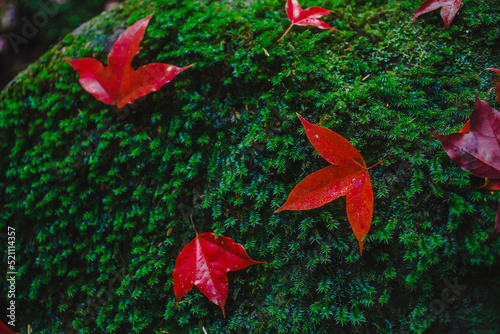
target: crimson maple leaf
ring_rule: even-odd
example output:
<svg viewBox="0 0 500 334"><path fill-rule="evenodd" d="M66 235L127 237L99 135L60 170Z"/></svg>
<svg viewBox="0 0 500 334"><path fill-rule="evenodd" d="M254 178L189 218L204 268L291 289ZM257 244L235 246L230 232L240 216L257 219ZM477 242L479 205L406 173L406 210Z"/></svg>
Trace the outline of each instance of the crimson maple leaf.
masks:
<svg viewBox="0 0 500 334"><path fill-rule="evenodd" d="M326 15L334 11L329 10L319 7L310 7L304 10L301 7L297 0L288 0L286 4L286 11L291 24L280 39L277 41L280 42L283 38L289 31L293 25L297 25L301 26L312 25L318 28L323 29L331 29L339 31L339 30L330 26L322 21L318 20L319 17Z"/></svg>
<svg viewBox="0 0 500 334"><path fill-rule="evenodd" d="M412 22L419 16L425 13L441 8L441 17L443 18L446 30L449 30L449 27L452 21L461 7L462 0L426 0L418 9L413 18Z"/></svg>
<svg viewBox="0 0 500 334"><path fill-rule="evenodd" d="M116 104L120 108L151 92L155 91L173 79L176 75L192 66L192 65L180 68L173 65L161 63L154 63L142 66L135 70L131 67L131 62L134 56L139 52L140 44L147 26L153 14L141 19L125 30L113 45L108 57L107 67L94 58L86 58L73 60L65 59L80 75L79 81L82 87L100 101L112 105Z"/></svg>
<svg viewBox="0 0 500 334"><path fill-rule="evenodd" d="M244 269L251 265L264 262L253 261L248 255L242 245L235 243L230 237L216 237L213 233L207 232L197 236L182 249L176 260L173 272L174 291L177 303L196 285L201 292L212 302L220 306L225 317L224 305L227 299L228 291L228 281L227 272Z"/></svg>
<svg viewBox="0 0 500 334"><path fill-rule="evenodd" d="M500 104L500 70L495 68L488 68L486 69L494 71L499 75L498 80L496 86L496 94L498 103Z"/></svg>
<svg viewBox="0 0 500 334"><path fill-rule="evenodd" d="M346 206L347 216L353 231L358 241L361 255L363 247L363 239L367 234L371 225L374 198L370 178L367 171L379 163L367 168L363 158L350 142L338 134L326 128L311 124L297 114L304 126L307 137L319 155L332 164L308 176L297 185L289 195L284 205L277 209L275 213L285 210L307 210L320 207L342 196L346 196Z"/></svg>
<svg viewBox="0 0 500 334"><path fill-rule="evenodd" d="M476 97L475 105L470 119L462 128L459 132L446 135L429 132L433 135L441 142L444 149L453 162L463 169L470 171L473 175L487 179L482 188L493 190L500 190L500 113L486 102ZM500 233L500 206L499 206L496 218L494 230L490 236L492 238Z"/></svg>

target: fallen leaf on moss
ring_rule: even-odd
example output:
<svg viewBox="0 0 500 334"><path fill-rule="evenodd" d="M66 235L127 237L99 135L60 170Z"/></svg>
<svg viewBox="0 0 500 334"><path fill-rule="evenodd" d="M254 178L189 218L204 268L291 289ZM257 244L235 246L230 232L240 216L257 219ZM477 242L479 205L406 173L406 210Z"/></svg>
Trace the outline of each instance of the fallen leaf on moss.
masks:
<svg viewBox="0 0 500 334"><path fill-rule="evenodd" d="M207 232L197 236L182 249L176 260L173 272L174 291L177 303L196 285L201 292L213 303L220 306L225 317L224 305L227 299L228 291L228 281L227 272L244 269L251 265L264 262L253 261L248 255L242 245L235 243L230 237L216 237L213 233Z"/></svg>
<svg viewBox="0 0 500 334"><path fill-rule="evenodd" d="M120 108L151 92L155 91L173 79L176 75L193 65L181 68L170 64L158 63L147 64L134 70L131 65L132 60L139 51L139 45L144 35L145 30L152 16L152 14L135 23L124 32L113 45L108 58L107 67L94 58L86 58L73 60L65 59L80 75L79 81L83 88L97 99L107 104L115 105Z"/></svg>
<svg viewBox="0 0 500 334"><path fill-rule="evenodd" d="M339 30L330 26L322 21L318 20L319 17L326 15L334 11L329 10L319 7L310 7L304 10L301 7L297 0L288 0L286 4L286 11L291 24L280 39L277 41L280 42L283 38L289 31L293 25L297 25L302 26L311 25L321 29L330 29L339 31Z"/></svg>
<svg viewBox="0 0 500 334"><path fill-rule="evenodd" d="M284 205L279 208L275 213L286 210L307 210L320 207L342 196L346 196L346 209L349 222L358 242L361 255L363 248L363 239L367 234L371 225L374 198L368 169L365 162L361 155L350 142L338 134L326 128L311 124L298 115L305 129L307 137L319 155L333 165L326 167L308 176L297 185L289 195Z"/></svg>
<svg viewBox="0 0 500 334"><path fill-rule="evenodd" d="M441 8L441 17L443 18L446 30L449 30L450 25L452 21L461 7L462 0L426 0L418 9L413 18L412 22L419 16L434 10Z"/></svg>
<svg viewBox="0 0 500 334"><path fill-rule="evenodd" d="M451 159L461 168L470 172L474 175L486 179L482 188L493 190L500 190L500 113L486 102L476 97L475 105L470 119L462 128L459 132L446 135L429 132L433 135L442 143L443 148ZM496 217L495 226L490 238L494 237L500 233L500 206Z"/></svg>

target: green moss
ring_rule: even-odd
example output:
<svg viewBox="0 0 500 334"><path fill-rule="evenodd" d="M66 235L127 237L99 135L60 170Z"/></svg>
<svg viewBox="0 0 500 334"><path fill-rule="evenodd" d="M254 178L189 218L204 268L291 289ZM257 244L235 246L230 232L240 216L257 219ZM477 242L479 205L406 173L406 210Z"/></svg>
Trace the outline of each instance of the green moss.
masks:
<svg viewBox="0 0 500 334"><path fill-rule="evenodd" d="M137 0L99 16L77 34L69 35L2 92L0 104L0 142L2 226L15 226L18 233L17 316L22 327L29 323L37 333L69 332L70 325L85 333L119 332L124 333L203 333L247 332L252 333L452 332L459 330L486 333L499 332L496 316L500 283L493 269L499 262L499 240L486 241L493 226L499 195L474 188L481 183L454 165L428 131L456 131L470 115L475 94L497 106L493 88L497 76L484 68L498 66L500 8L497 1L464 1L464 6L447 33L438 12L429 13L410 23L417 1L303 1L303 8L315 5L336 10L324 19L344 32L323 31L312 27L294 27L280 44L276 42L289 24L282 0L195 2ZM370 171L375 193L374 220L361 258L345 214L345 199L339 199L317 210L273 214L300 179L326 165L309 144L295 112L333 130L352 142L370 165L392 153L391 159ZM121 111L95 100L77 84L78 75L61 59L93 56L104 62L115 38L128 26L152 11L154 15L133 66L159 61L182 66L196 64L167 85ZM267 263L229 274L230 291L224 320L219 308L194 289L176 307L171 275L177 253L195 236L188 219L191 211L199 231L215 231L243 244L253 258ZM449 283L466 286L444 303Z"/></svg>

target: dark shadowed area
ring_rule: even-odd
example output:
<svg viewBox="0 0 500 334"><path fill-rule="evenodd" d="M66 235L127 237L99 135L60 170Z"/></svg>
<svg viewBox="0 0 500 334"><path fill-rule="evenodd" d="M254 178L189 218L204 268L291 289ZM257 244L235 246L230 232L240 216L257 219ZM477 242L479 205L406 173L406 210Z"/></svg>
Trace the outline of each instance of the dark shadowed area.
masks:
<svg viewBox="0 0 500 334"><path fill-rule="evenodd" d="M97 0L78 1L74 0L30 0L26 1L16 0L0 0L0 90L18 73L24 69L32 62L37 59L59 40L81 24L103 11L119 4L119 1Z"/></svg>

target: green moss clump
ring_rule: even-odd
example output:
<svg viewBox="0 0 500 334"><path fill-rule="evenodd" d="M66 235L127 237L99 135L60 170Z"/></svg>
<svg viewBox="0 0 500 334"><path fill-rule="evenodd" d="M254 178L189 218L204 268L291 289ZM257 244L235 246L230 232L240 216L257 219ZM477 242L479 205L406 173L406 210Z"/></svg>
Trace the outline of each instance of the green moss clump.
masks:
<svg viewBox="0 0 500 334"><path fill-rule="evenodd" d="M445 332L498 333L500 279L494 270L500 259L499 240L486 241L493 227L499 195L474 187L481 183L454 165L428 131L449 132L459 129L471 113L475 94L495 105L495 74L485 68L500 66L499 42L500 6L497 0L467 1L447 33L438 12L427 14L410 23L419 1L302 1L303 8L315 5L336 10L324 20L344 33L295 26L280 44L277 40L289 25L282 1L134 1L98 17L76 34L71 34L18 77L0 96L0 168L1 206L0 227L15 226L17 233L17 317L22 328L29 323L36 333L70 333L73 327L80 333L202 333L204 327L208 333L402 333ZM274 213L300 179L326 165L309 144L295 112L335 131L353 143L370 165L392 153L391 159L370 171L375 193L374 220L361 258L346 216L344 198L312 211ZM121 111L95 100L77 84L78 75L61 59L94 56L104 62L114 40L126 27L150 13L154 15L133 66L154 62L193 66L162 88ZM195 235L188 218L191 211L199 232L214 231L243 244L253 258L267 263L229 274L230 288L225 320L219 310L195 289L176 306L171 275L177 254Z"/></svg>

